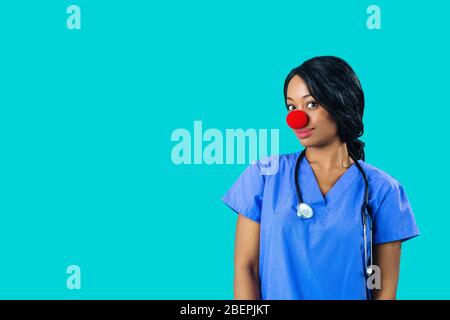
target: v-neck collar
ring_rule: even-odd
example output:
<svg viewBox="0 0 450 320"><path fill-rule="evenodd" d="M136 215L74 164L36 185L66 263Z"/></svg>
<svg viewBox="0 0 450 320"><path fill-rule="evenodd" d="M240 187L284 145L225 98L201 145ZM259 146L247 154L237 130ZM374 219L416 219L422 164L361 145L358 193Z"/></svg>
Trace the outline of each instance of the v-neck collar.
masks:
<svg viewBox="0 0 450 320"><path fill-rule="evenodd" d="M357 167L354 163L343 173L328 191L324 197L322 194L317 179L311 166L306 156L303 158L300 166L299 179L301 186L301 191L305 202L311 205L327 208L327 211L334 211L341 202L343 197L348 191L350 186L358 176L360 173ZM358 159L358 163L362 166L362 159ZM301 153L299 152L297 156Z"/></svg>

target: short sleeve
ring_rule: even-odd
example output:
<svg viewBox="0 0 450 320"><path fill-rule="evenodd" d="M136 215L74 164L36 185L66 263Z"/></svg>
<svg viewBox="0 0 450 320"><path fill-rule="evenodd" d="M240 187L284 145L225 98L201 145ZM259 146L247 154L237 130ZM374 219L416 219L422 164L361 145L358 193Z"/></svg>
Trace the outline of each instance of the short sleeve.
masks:
<svg viewBox="0 0 450 320"><path fill-rule="evenodd" d="M226 193L220 199L234 211L245 216L258 223L261 221L261 214L263 194L264 190L265 176L263 175L259 166L259 162L257 161L246 168Z"/></svg>
<svg viewBox="0 0 450 320"><path fill-rule="evenodd" d="M378 208L374 213L374 245L389 242L401 240L403 242L419 235L420 233L416 223L415 218L404 188L399 184L395 189L383 199Z"/></svg>

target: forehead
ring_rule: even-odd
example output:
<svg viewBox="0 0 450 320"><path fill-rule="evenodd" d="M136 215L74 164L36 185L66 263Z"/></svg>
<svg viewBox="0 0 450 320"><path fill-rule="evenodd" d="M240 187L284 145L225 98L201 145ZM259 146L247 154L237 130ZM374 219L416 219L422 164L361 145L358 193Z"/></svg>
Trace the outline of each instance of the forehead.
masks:
<svg viewBox="0 0 450 320"><path fill-rule="evenodd" d="M288 97L295 100L301 100L305 95L309 95L310 93L308 88L306 84L300 76L296 75L289 81L287 89L287 97Z"/></svg>

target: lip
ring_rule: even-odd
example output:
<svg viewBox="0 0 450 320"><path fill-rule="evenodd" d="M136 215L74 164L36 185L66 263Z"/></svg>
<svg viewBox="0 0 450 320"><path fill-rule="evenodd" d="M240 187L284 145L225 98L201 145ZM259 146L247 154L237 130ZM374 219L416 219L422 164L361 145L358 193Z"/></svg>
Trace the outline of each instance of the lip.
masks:
<svg viewBox="0 0 450 320"><path fill-rule="evenodd" d="M315 128L301 128L303 129L298 129L297 132L300 133L307 132L314 129Z"/></svg>
<svg viewBox="0 0 450 320"><path fill-rule="evenodd" d="M306 138L313 134L314 128L305 128L301 129L295 130L296 135L300 138Z"/></svg>

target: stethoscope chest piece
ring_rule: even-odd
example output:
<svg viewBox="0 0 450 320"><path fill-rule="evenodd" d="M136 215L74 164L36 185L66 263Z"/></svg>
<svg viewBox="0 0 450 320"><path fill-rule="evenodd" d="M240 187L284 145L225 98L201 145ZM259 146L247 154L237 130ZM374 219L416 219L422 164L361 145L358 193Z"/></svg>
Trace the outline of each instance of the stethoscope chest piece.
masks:
<svg viewBox="0 0 450 320"><path fill-rule="evenodd" d="M313 211L311 207L305 203L299 203L297 206L297 215L299 218L308 219L312 217L313 215Z"/></svg>

